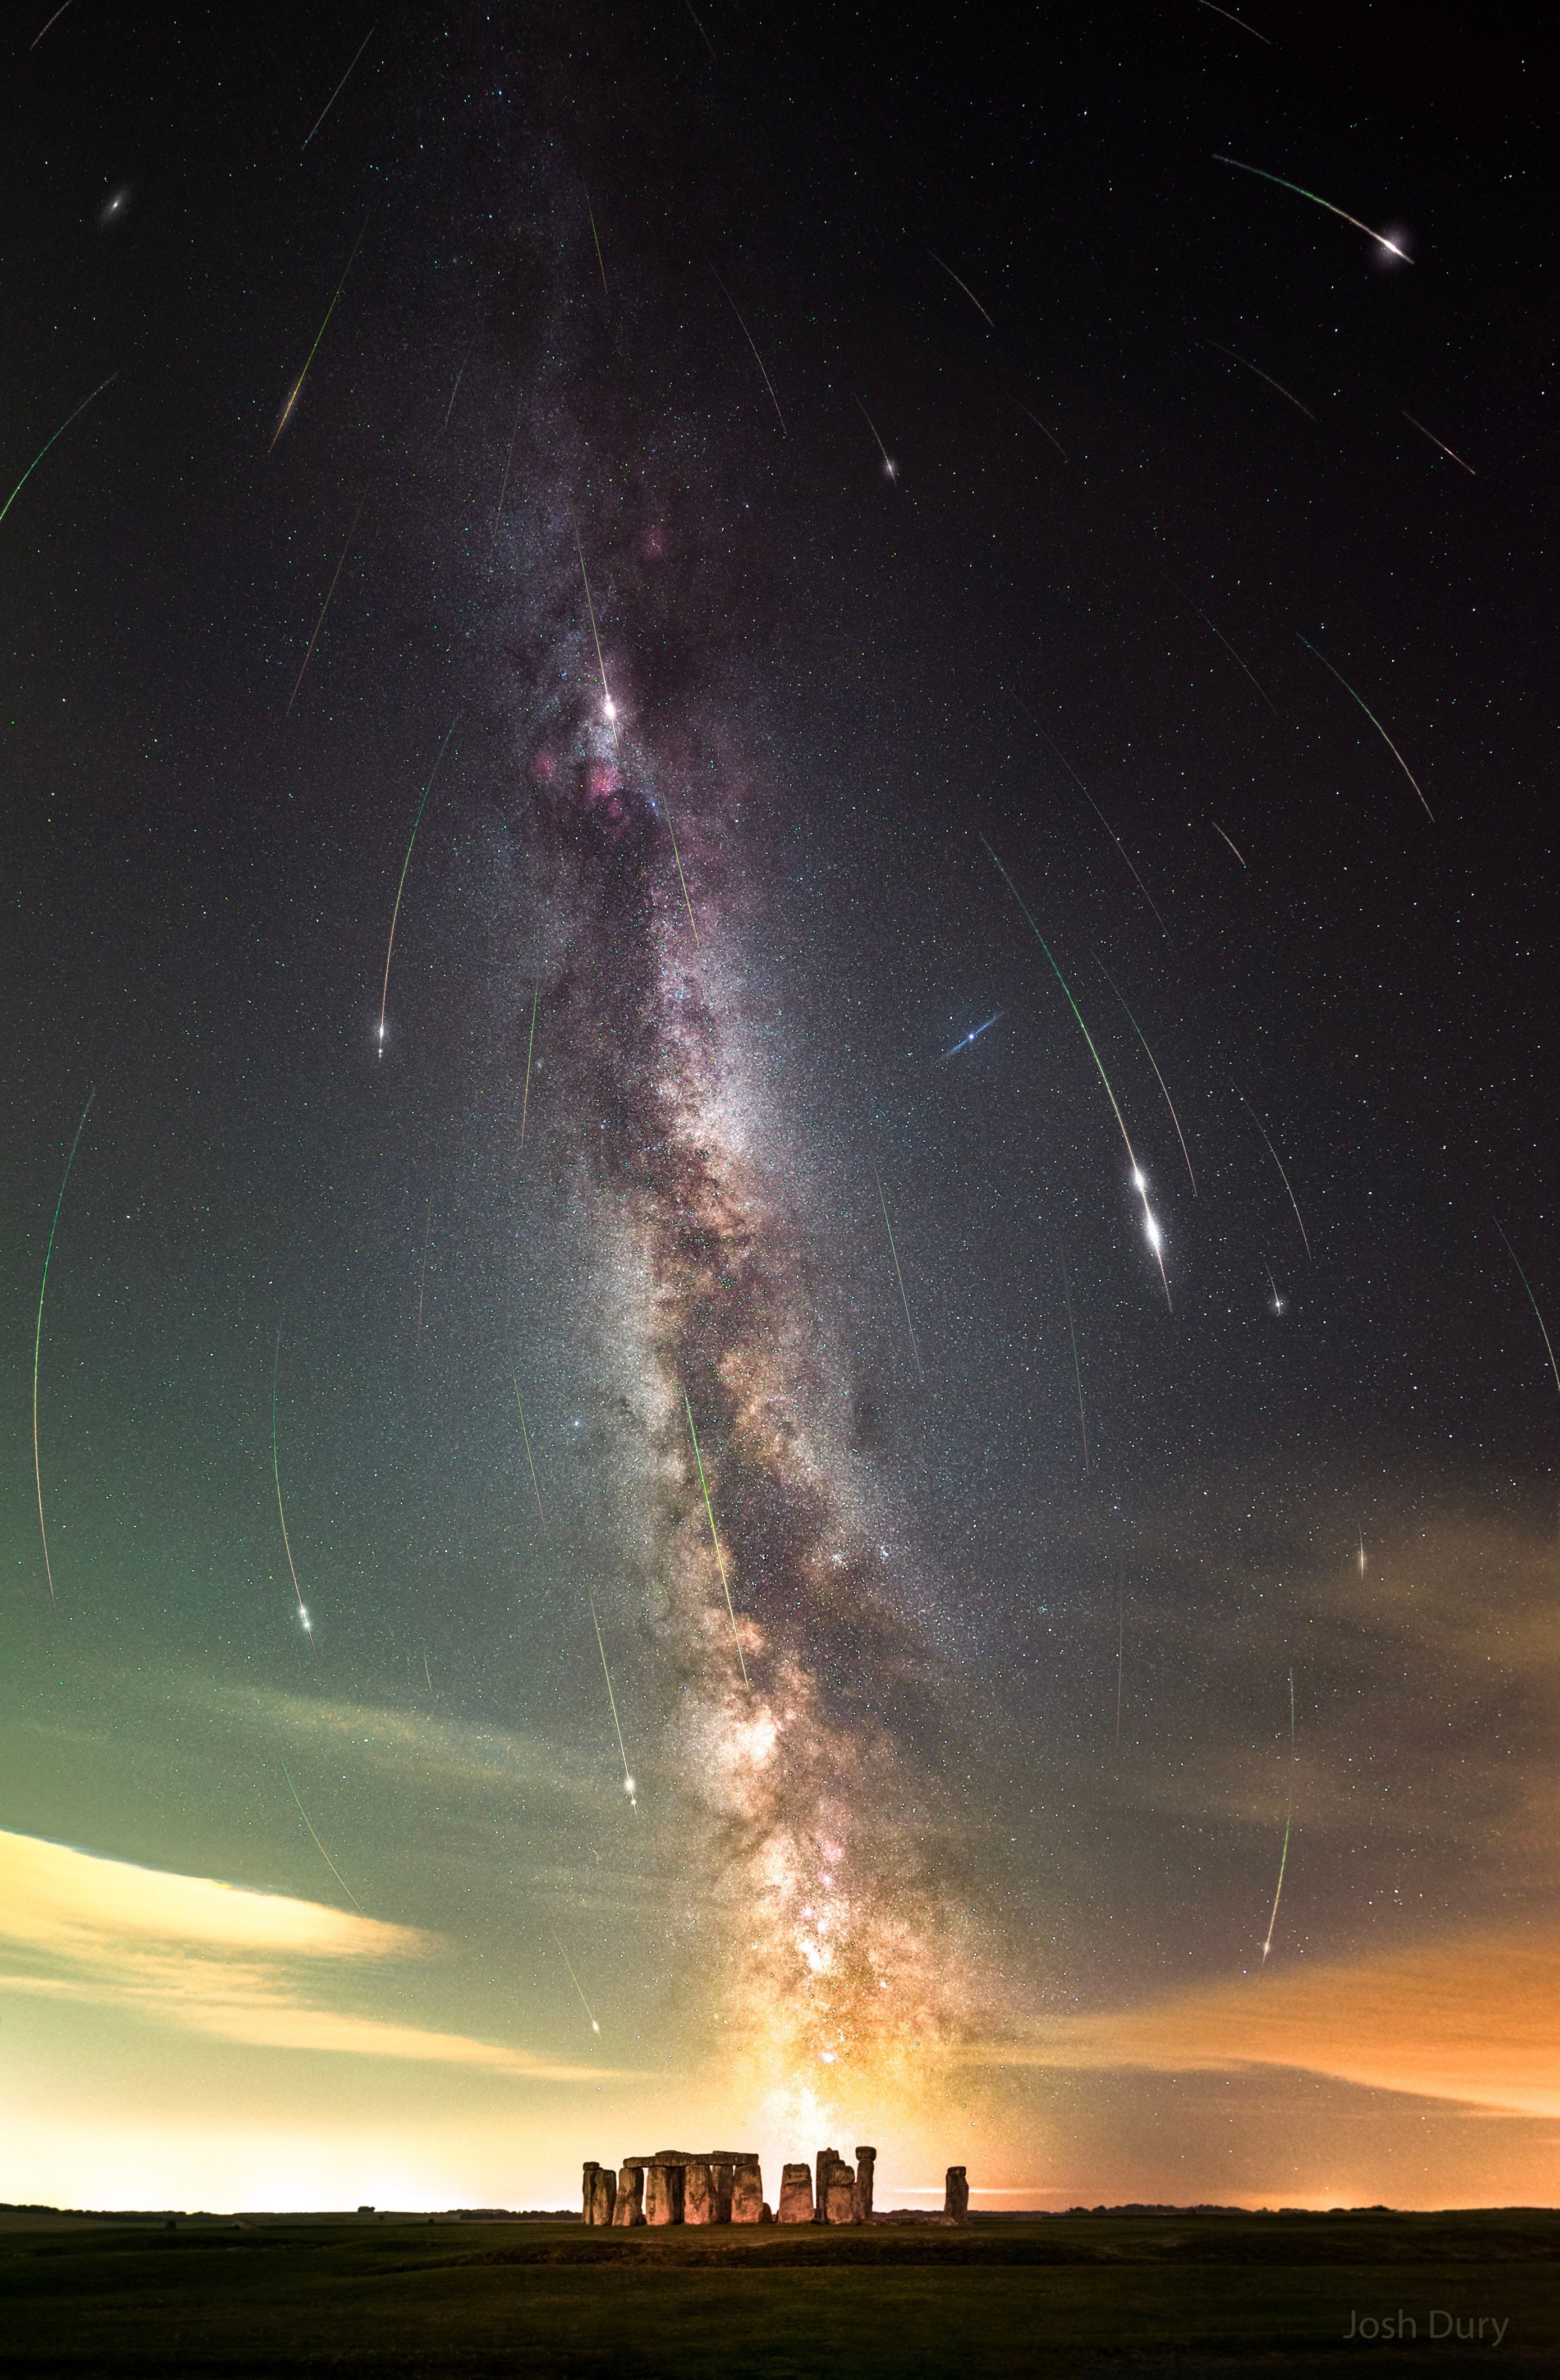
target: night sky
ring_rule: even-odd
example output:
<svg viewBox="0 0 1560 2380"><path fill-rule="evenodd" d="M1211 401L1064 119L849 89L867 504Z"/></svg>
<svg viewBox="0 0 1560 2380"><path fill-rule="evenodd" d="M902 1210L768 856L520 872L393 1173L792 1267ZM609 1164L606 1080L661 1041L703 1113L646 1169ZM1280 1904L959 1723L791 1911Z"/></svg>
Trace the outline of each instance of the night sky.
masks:
<svg viewBox="0 0 1560 2380"><path fill-rule="evenodd" d="M0 2040L12 2198L91 2205L566 2204L582 2160L721 2143L780 2159L876 2143L879 2204L925 2204L958 2161L986 2208L1136 2199L1301 2204L1553 2202L1560 2170L1556 1521L1555 914L1555 60L1498 10L1301 8L803 13L690 5L182 13L72 2L6 78L6 352L0 455L0 516L6 829Z"/></svg>

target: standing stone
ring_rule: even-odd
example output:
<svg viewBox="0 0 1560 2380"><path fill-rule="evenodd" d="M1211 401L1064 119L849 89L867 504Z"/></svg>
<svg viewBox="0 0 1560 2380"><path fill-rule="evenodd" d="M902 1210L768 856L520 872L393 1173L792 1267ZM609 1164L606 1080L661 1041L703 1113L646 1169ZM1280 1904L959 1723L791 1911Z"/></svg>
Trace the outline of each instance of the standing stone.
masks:
<svg viewBox="0 0 1560 2380"><path fill-rule="evenodd" d="M828 2220L827 2197L829 2176L838 2158L838 2151L831 2146L817 2151L815 2162L815 2221L822 2224Z"/></svg>
<svg viewBox="0 0 1560 2380"><path fill-rule="evenodd" d="M959 2166L947 2168L944 2214L955 2223L966 2223L969 2218L969 2191L965 2167Z"/></svg>
<svg viewBox="0 0 1560 2380"><path fill-rule="evenodd" d="M732 2180L730 2219L736 2224L754 2224L765 2219L760 2162L757 2157L744 2157L738 2160L732 2169Z"/></svg>
<svg viewBox="0 0 1560 2380"><path fill-rule="evenodd" d="M778 2217L780 2224L811 2224L815 2218L812 2169L804 2163L783 2164Z"/></svg>
<svg viewBox="0 0 1560 2380"><path fill-rule="evenodd" d="M598 2168L593 2182L591 2223L599 2227L610 2227L613 2219L616 2191L616 2179L611 2168Z"/></svg>
<svg viewBox="0 0 1560 2380"><path fill-rule="evenodd" d="M854 2210L854 2175L849 2164L836 2156L828 2171L823 2205L823 2219L829 2224L849 2225L856 2219Z"/></svg>
<svg viewBox="0 0 1560 2380"><path fill-rule="evenodd" d="M683 2168L683 2221L688 2225L707 2225L717 2220L717 2202L711 2168L704 2161L691 2160Z"/></svg>
<svg viewBox="0 0 1560 2380"><path fill-rule="evenodd" d="M586 2161L583 2168L582 2191L582 2221L588 2226L595 2224L595 2185L601 2169L598 2161Z"/></svg>
<svg viewBox="0 0 1560 2380"><path fill-rule="evenodd" d="M683 2221L683 2166L657 2162L650 2163L646 2171L645 2216L647 2226L678 2225Z"/></svg>
<svg viewBox="0 0 1560 2380"><path fill-rule="evenodd" d="M640 2167L624 2165L620 2173L612 2216L613 2227L628 2227L645 2224L643 2204L643 2170Z"/></svg>
<svg viewBox="0 0 1560 2380"><path fill-rule="evenodd" d="M876 2147L858 2145L855 2152L857 2161L854 2180L853 2220L858 2223L871 2222L873 2216Z"/></svg>

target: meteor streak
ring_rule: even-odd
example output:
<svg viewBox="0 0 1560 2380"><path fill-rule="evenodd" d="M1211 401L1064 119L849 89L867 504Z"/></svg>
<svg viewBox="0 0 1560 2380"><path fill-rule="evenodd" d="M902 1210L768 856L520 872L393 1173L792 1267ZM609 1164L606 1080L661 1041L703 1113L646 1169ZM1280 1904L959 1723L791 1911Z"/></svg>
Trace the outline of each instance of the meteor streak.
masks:
<svg viewBox="0 0 1560 2380"><path fill-rule="evenodd" d="M1358 693L1319 650L1297 631L1300 639L1335 677L1369 719L1397 760L1433 823L1433 814L1417 781L1409 770L1406 762L1381 722Z"/></svg>
<svg viewBox="0 0 1560 2380"><path fill-rule="evenodd" d="M737 1627L727 1572L716 1525L690 1401L685 1390L684 1401L701 1488L706 1505L718 1568L728 1605L733 1639L738 1654L744 1687L750 1684L740 1636Z"/></svg>
<svg viewBox="0 0 1560 2380"><path fill-rule="evenodd" d="M978 1038L1006 1014L1004 1010L998 1010L980 1026L969 1033L950 1050L943 1055L942 1062L946 1063Z"/></svg>
<svg viewBox="0 0 1560 2380"><path fill-rule="evenodd" d="M691 5L691 0L684 0L684 6L713 61L718 62L717 53L701 21Z"/></svg>
<svg viewBox="0 0 1560 2380"><path fill-rule="evenodd" d="M1201 4L1247 31L1269 47L1274 45L1269 37L1264 36L1232 13L1217 5L1217 0L1199 0Z"/></svg>
<svg viewBox="0 0 1560 2380"><path fill-rule="evenodd" d="M1133 1013L1102 961L1097 961L1100 968L1127 1014L1148 1057L1172 1117L1187 1166L1194 1196L1197 1191L1194 1173L1182 1130L1167 1086L1152 1051Z"/></svg>
<svg viewBox="0 0 1560 2380"><path fill-rule="evenodd" d="M635 1782L630 1771L599 1623L592 1595L587 1588L587 1596L606 1681L612 1718L623 1761L624 1788L635 1815L637 1811Z"/></svg>
<svg viewBox="0 0 1560 2380"><path fill-rule="evenodd" d="M1264 1964L1271 1950L1275 1925L1284 1877L1292 1818L1293 1794L1293 1769L1295 1758L1295 1710L1292 1669L1288 1675L1291 1746L1288 1795L1285 1829L1277 1883L1266 1937L1263 1946L1263 1960Z"/></svg>
<svg viewBox="0 0 1560 2380"><path fill-rule="evenodd" d="M1362 1527L1359 1533L1358 1565L1360 1575L1364 1576L1366 1572L1367 1560L1362 1531Z"/></svg>
<svg viewBox="0 0 1560 2380"><path fill-rule="evenodd" d="M52 1605L56 1601L47 1541L42 1485L39 1427L39 1380L42 1325L49 1267L65 1194L74 1159L96 1090L92 1086L81 1113L64 1172L45 1251L37 1311L32 1390L32 1426L36 1487L42 1546Z"/></svg>
<svg viewBox="0 0 1560 2380"><path fill-rule="evenodd" d="M279 1323L273 1362L272 1429L273 1477L284 1544L300 1618L317 1658L318 1649L310 1620L303 1600L291 1551L279 1475L277 1409L280 1352L282 1342L282 1328Z"/></svg>
<svg viewBox="0 0 1560 2380"><path fill-rule="evenodd" d="M425 1244L419 1275L417 1323L417 1342L419 1346L422 1333L424 1299L426 1281L426 1274L431 1230L431 1196L428 1201L425 1223Z"/></svg>
<svg viewBox="0 0 1560 2380"><path fill-rule="evenodd" d="M781 428L783 437L789 435L773 385L759 352L735 303L720 274L711 266L714 275L741 327L760 370Z"/></svg>
<svg viewBox="0 0 1560 2380"><path fill-rule="evenodd" d="M936 252L927 248L926 253L970 300L990 327L996 328L992 319L968 286Z"/></svg>
<svg viewBox="0 0 1560 2380"><path fill-rule="evenodd" d="M528 1098L539 994L539 974L534 986L533 1003L529 1030L519 1144L523 1150L525 1145L528 1107Z"/></svg>
<svg viewBox="0 0 1560 2380"><path fill-rule="evenodd" d="M545 1528L545 1512L542 1508L526 1424L519 1390L518 1378L516 1375L515 1385L516 1400L525 1447L539 1517Z"/></svg>
<svg viewBox="0 0 1560 2380"><path fill-rule="evenodd" d="M407 845L391 923L381 995L381 1013L378 1029L378 1056L382 1060L385 1040L388 984L399 912L413 849L421 819L441 760L456 722L453 719L440 748L426 785Z"/></svg>
<svg viewBox="0 0 1560 2380"><path fill-rule="evenodd" d="M1082 779L1061 752L1059 747L1019 696L1015 692L1014 698L1081 791L1131 874L1151 911L1167 939L1167 928L1145 884L1120 839L1112 829Z"/></svg>
<svg viewBox="0 0 1560 2380"><path fill-rule="evenodd" d="M1236 650L1185 590L1162 569L1160 574L1173 591L1177 592L1215 637L1248 678L1261 698L1277 718L1283 717Z"/></svg>
<svg viewBox="0 0 1560 2380"><path fill-rule="evenodd" d="M1224 840L1243 868L1248 868L1248 864L1229 836L1211 817L1209 822L1214 827L1214 831Z"/></svg>
<svg viewBox="0 0 1560 2380"><path fill-rule="evenodd" d="M879 449L882 457L884 473L892 481L897 481L898 467L889 455L878 432L859 395L855 400Z"/></svg>
<svg viewBox="0 0 1560 2380"><path fill-rule="evenodd" d="M1530 1285L1505 1230L1497 1221L1496 1228L1506 1246L1535 1314L1555 1378L1557 1389L1560 1389L1560 1367L1545 1325Z"/></svg>
<svg viewBox="0 0 1560 2380"><path fill-rule="evenodd" d="M326 1864L340 1886L359 1913L363 1913L361 1905L346 1885L314 1828L302 1803L286 1767L282 1763L283 1773L296 1804L309 1834Z"/></svg>
<svg viewBox="0 0 1560 2380"><path fill-rule="evenodd" d="M474 341L463 357L456 374L451 395L442 422L441 434L447 429L461 381L475 343Z"/></svg>
<svg viewBox="0 0 1560 2380"><path fill-rule="evenodd" d="M1475 470L1414 417L1404 409L1402 416L1445 455L1456 463L1470 476L1478 476Z"/></svg>
<svg viewBox="0 0 1560 2380"><path fill-rule="evenodd" d="M574 1972L562 1943L554 1929L550 1929L552 1933L552 1937L581 2001L594 2034L599 2034L600 2027L594 2016Z"/></svg>
<svg viewBox="0 0 1560 2380"><path fill-rule="evenodd" d="M4 504L0 506L0 522L4 519L27 481L51 448L79 417L118 376L117 372L112 374L82 401L43 444L12 489Z"/></svg>
<svg viewBox="0 0 1560 2380"><path fill-rule="evenodd" d="M369 28L346 70L302 145L305 150L320 128L355 68L377 27L377 20Z"/></svg>
<svg viewBox="0 0 1560 2380"><path fill-rule="evenodd" d="M874 1165L873 1173L877 1191L913 1351L920 1381L925 1386L925 1376L920 1354L914 1329L881 1182Z"/></svg>
<svg viewBox="0 0 1560 2380"><path fill-rule="evenodd" d="M1064 1295L1076 1381L1084 1472L1086 1475L1090 1468L1084 1399L1082 1382L1081 1366L1065 1257L1058 1245L1058 1250L1063 1282Z"/></svg>
<svg viewBox="0 0 1560 2380"><path fill-rule="evenodd" d="M610 300L610 292L605 273L604 261L588 192L582 182L582 188L585 196L588 218L598 258L604 295Z"/></svg>
<svg viewBox="0 0 1560 2380"><path fill-rule="evenodd" d="M1267 180L1271 183L1302 196L1358 229L1405 263L1411 263L1413 260L1395 242L1319 196L1290 181L1242 162L1214 152L1215 162L1222 162Z"/></svg>
<svg viewBox="0 0 1560 2380"><path fill-rule="evenodd" d="M1132 1171L1132 1180L1143 1204L1146 1237L1157 1261L1169 1311L1174 1312L1162 1255L1162 1234L1148 1205L1146 1180L1136 1159L1123 1116L1092 1037L1065 978L1035 921L1004 866L983 834L979 838L1022 911L1062 989L1086 1042L1121 1133Z"/></svg>
<svg viewBox="0 0 1560 2380"><path fill-rule="evenodd" d="M71 0L62 0L62 4L45 23L30 45L30 51L36 48L48 31L71 4Z"/></svg>
<svg viewBox="0 0 1560 2380"><path fill-rule="evenodd" d="M290 714L332 601L367 499L366 489L355 512L342 552L310 638L286 707L286 716Z"/></svg>
<svg viewBox="0 0 1560 2380"><path fill-rule="evenodd" d="M301 370L284 404L268 448L268 453L273 451L286 426L301 392L315 356L344 288L369 220L367 212L344 273Z"/></svg>
<svg viewBox="0 0 1560 2380"><path fill-rule="evenodd" d="M1264 1269L1269 1280L1273 1310L1276 1316L1281 1316L1285 1309L1285 1303L1279 1292L1271 1268L1264 1259Z"/></svg>
<svg viewBox="0 0 1560 2380"><path fill-rule="evenodd" d="M1010 400L1053 445L1065 462L1070 460L1066 452L1053 434L1026 406L1009 392Z"/></svg>
<svg viewBox="0 0 1560 2380"><path fill-rule="evenodd" d="M524 390L517 401L515 419L507 452L490 547L490 561L495 549L502 521L502 516L524 403Z"/></svg>
<svg viewBox="0 0 1560 2380"><path fill-rule="evenodd" d="M1279 1172L1295 1214L1308 1257L1312 1257L1309 1241L1298 1204L1287 1173L1269 1136L1244 1095L1237 1092L1261 1135Z"/></svg>
<svg viewBox="0 0 1560 2380"><path fill-rule="evenodd" d="M1283 396L1315 423L1317 417L1286 388L1247 358L1217 342L1206 340L1203 344L1241 365Z"/></svg>

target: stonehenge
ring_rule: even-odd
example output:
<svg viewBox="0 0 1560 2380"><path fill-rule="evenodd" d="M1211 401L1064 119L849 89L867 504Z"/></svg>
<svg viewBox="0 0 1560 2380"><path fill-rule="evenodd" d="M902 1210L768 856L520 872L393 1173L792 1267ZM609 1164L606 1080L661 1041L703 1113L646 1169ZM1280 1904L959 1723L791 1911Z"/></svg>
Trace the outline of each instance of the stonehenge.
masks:
<svg viewBox="0 0 1560 2380"><path fill-rule="evenodd" d="M872 2221L876 2148L858 2145L853 2168L832 2146L819 2150L813 2166L799 2162L783 2166L778 2209L774 2215L764 2199L760 2160L756 2153L664 2151L623 2159L618 2173L592 2160L583 2168L582 2216L588 2227L689 2226L782 2223L856 2224ZM968 2192L961 2168L949 2169L947 2212L960 2221L967 2219ZM962 2199L956 2212L956 2179Z"/></svg>

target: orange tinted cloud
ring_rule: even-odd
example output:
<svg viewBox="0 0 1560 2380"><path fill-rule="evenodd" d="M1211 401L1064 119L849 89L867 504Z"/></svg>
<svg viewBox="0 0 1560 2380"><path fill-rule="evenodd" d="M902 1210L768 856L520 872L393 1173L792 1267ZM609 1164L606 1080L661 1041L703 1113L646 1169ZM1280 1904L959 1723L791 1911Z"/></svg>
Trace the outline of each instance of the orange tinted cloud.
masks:
<svg viewBox="0 0 1560 2380"><path fill-rule="evenodd" d="M320 1994L332 1974L433 1951L437 1939L421 1932L300 1900L102 1857L35 1838L0 1831L0 1939L14 1963L0 1987L43 1998L115 2005L158 2022L252 2046L364 2055L484 2068L521 2079L600 2082L619 2069L550 2062L515 2048L322 2005Z"/></svg>
<svg viewBox="0 0 1560 2380"><path fill-rule="evenodd" d="M1262 2064L1308 2070L1368 2087L1450 2100L1493 2110L1539 2117L1560 2115L1560 1933L1517 1936L1484 1935L1305 1968L1294 1966L1196 1990L1145 2008L1064 2020L1037 2029L1020 2043L985 2046L982 2062L1096 2068L1226 2069Z"/></svg>

